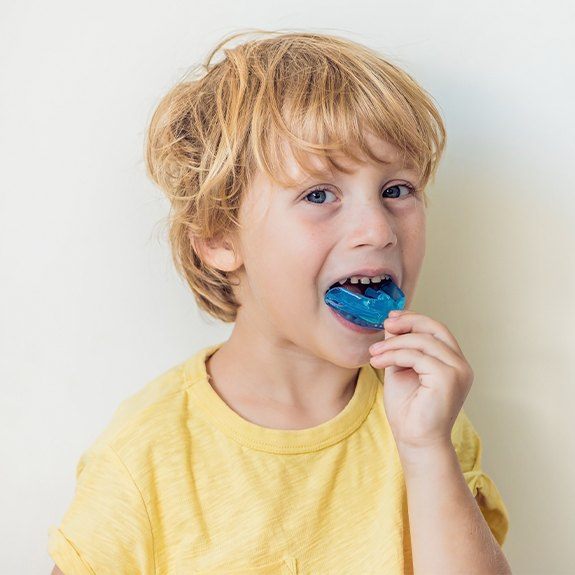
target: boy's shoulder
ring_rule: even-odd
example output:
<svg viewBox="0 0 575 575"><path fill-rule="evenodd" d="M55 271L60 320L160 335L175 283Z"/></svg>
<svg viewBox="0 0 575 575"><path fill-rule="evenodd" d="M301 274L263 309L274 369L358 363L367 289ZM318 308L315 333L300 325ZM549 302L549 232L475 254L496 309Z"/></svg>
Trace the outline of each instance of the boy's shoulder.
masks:
<svg viewBox="0 0 575 575"><path fill-rule="evenodd" d="M169 436L177 426L181 426L187 420L188 412L187 389L199 379L194 366L204 350L200 350L196 354L169 368L146 383L140 390L123 400L115 410L110 420L89 448L82 454L77 471L79 472L85 463L86 458L96 454L102 449L106 450L111 448L120 456L134 450L147 449L150 443L157 443L164 436Z"/></svg>

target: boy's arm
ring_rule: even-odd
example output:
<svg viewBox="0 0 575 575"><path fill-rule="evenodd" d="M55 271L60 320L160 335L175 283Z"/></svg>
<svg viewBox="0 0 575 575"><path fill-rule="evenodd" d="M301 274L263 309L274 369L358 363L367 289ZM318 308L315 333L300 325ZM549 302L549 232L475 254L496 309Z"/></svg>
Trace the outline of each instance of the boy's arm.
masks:
<svg viewBox="0 0 575 575"><path fill-rule="evenodd" d="M511 569L497 541L494 537L464 479L454 446L450 443L437 445L432 448L420 448L418 452L399 452L404 472L406 486L414 571L416 575L501 575L511 574Z"/></svg>

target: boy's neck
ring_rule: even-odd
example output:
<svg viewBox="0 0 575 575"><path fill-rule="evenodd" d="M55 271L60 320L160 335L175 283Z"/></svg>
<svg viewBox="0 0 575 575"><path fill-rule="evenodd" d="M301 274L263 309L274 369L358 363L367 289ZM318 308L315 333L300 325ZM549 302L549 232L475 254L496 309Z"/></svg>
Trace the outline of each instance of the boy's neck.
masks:
<svg viewBox="0 0 575 575"><path fill-rule="evenodd" d="M304 370L298 369L286 370L285 362L282 372L281 364L285 358L262 352L253 354L254 347L238 349L237 341L232 337L206 360L206 368L211 386L225 403L243 418L263 427L282 429L304 429L317 426L333 418L344 409L354 395L360 368L350 372L331 372L321 377L310 375L300 381L294 380L293 374L304 376ZM281 374L290 372L291 378L281 381Z"/></svg>

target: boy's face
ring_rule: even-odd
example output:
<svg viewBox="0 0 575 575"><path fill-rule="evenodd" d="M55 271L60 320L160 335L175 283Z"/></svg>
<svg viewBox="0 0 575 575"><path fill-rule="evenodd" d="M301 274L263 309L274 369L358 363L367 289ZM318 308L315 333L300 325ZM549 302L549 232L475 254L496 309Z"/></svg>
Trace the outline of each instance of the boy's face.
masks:
<svg viewBox="0 0 575 575"><path fill-rule="evenodd" d="M290 175L302 183L296 188L276 188L260 171L243 200L239 216L244 228L238 236L240 265L236 271L242 281L236 292L241 305L235 325L248 337L262 337L283 347L295 347L345 367L359 366L369 361L368 345L384 339L384 329L361 333L341 324L324 301L324 294L333 283L359 269L385 267L392 270L406 298L405 308L409 308L416 286L425 251L426 217L423 199L415 198L405 184L417 185L417 173L401 169L401 158L390 144L369 136L368 141L378 155L393 162L388 165L356 164L354 173L327 172L320 178L311 178L299 171L294 161L290 163ZM343 164L347 167L352 165L347 159Z"/></svg>

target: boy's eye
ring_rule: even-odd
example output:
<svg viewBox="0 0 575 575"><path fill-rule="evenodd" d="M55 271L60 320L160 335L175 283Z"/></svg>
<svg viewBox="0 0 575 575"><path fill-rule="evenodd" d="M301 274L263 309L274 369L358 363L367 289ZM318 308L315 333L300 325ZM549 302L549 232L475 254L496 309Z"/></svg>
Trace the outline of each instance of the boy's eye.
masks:
<svg viewBox="0 0 575 575"><path fill-rule="evenodd" d="M336 195L332 192L323 188L319 188L317 189L312 191L304 197L304 200L308 198L314 196L316 200L317 199L322 197L323 195L324 197L327 192L333 195ZM306 203L323 203L325 202L320 202L313 201L309 202Z"/></svg>
<svg viewBox="0 0 575 575"><path fill-rule="evenodd" d="M384 197L385 198L397 199L396 198L402 199L416 194L416 189L412 185L408 184L394 184L384 190ZM315 199L319 199L327 193L334 195L331 191L324 188L319 188L312 190L308 195L304 196L304 200L310 197L315 197ZM395 191L402 187L407 188L408 193L403 196L399 196L395 194L401 194ZM306 203L322 204L326 202L319 201L311 201ZM394 195L388 196L385 195L389 190Z"/></svg>

